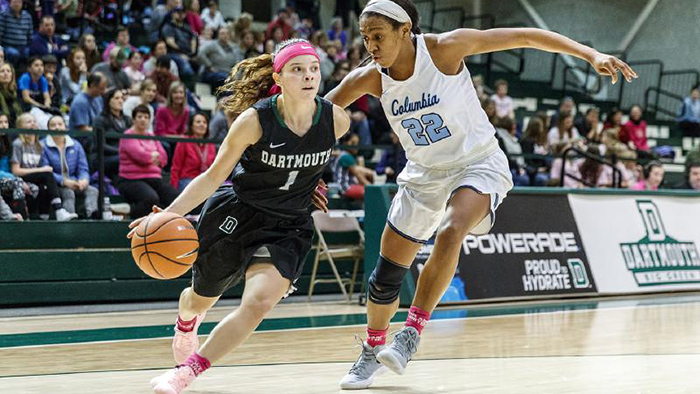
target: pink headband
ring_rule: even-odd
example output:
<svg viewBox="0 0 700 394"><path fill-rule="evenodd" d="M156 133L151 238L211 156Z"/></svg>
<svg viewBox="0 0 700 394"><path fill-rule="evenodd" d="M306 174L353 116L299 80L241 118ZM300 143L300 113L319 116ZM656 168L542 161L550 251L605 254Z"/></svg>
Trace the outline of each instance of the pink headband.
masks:
<svg viewBox="0 0 700 394"><path fill-rule="evenodd" d="M311 55L320 61L320 59L313 46L313 45L307 42L300 42L288 46L281 50L274 58L273 62L273 66L274 72L279 73L282 69L286 63L288 63L292 59L299 56L306 55Z"/></svg>

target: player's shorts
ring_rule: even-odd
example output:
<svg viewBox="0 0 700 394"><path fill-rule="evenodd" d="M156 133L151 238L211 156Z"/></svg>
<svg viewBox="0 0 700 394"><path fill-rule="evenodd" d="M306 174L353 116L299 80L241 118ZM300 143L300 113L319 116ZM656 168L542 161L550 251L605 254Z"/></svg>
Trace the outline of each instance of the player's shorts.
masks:
<svg viewBox="0 0 700 394"><path fill-rule="evenodd" d="M272 263L283 277L291 280L290 291L294 290L293 285L301 274L305 259L311 247L314 230L313 222L310 215L288 218L274 215L251 206L241 201L230 186L221 186L205 203L197 225L200 245L198 256L193 266L193 287L196 294L206 297L217 297L242 280L249 266L258 262Z"/></svg>
<svg viewBox="0 0 700 394"><path fill-rule="evenodd" d="M442 220L451 196L461 188L469 188L480 194L490 195L490 212L470 233L477 235L488 233L495 222L495 211L513 186L512 177L506 155L500 149L481 160L465 167L443 170L426 168L409 161L397 179L399 189L393 200L388 216L388 225L399 234L411 241L425 243L432 237Z"/></svg>

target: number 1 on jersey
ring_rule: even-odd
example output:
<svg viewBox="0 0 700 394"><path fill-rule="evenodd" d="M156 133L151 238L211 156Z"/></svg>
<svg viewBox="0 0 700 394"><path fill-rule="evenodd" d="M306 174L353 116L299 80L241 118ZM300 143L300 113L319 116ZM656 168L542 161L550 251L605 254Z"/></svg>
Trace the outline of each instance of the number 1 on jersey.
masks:
<svg viewBox="0 0 700 394"><path fill-rule="evenodd" d="M291 171L289 174L287 181L285 185L279 188L279 190L289 191L290 187L295 181L299 173L299 171Z"/></svg>

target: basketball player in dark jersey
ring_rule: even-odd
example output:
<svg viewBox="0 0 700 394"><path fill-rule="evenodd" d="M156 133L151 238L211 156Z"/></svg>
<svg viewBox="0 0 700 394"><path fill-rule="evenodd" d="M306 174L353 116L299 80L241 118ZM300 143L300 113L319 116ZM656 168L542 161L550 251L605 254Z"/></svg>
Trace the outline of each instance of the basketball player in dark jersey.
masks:
<svg viewBox="0 0 700 394"><path fill-rule="evenodd" d="M224 89L234 92L224 107L235 119L211 168L195 179L165 211L184 215L207 199L197 226L200 243L199 255L193 267L193 283L181 293L172 352L179 366L150 381L156 393L179 394L201 373L244 341L283 297L292 291L294 283L300 275L305 257L312 244L313 224L308 210L324 167L328 163L335 141L349 130L350 120L344 110L317 96L321 76L318 56L309 42L297 39L283 42L273 55L264 55L241 62L232 71ZM240 306L217 325L200 349L196 330L207 312L226 290L243 278L245 286ZM221 186L238 162L242 168L231 177L232 187ZM272 90L282 91L259 101ZM130 225L133 229L141 220L136 220Z"/></svg>

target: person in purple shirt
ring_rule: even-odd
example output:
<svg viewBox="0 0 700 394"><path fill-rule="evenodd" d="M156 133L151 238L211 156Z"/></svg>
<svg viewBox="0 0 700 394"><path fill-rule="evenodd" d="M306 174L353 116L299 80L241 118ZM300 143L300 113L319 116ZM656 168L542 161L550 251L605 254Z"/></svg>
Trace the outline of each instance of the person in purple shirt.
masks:
<svg viewBox="0 0 700 394"><path fill-rule="evenodd" d="M56 56L59 60L63 59L67 56L69 49L65 42L55 34L55 30L56 26L54 18L46 15L41 18L38 32L35 33L32 39L29 49L30 56L42 56L50 54Z"/></svg>

